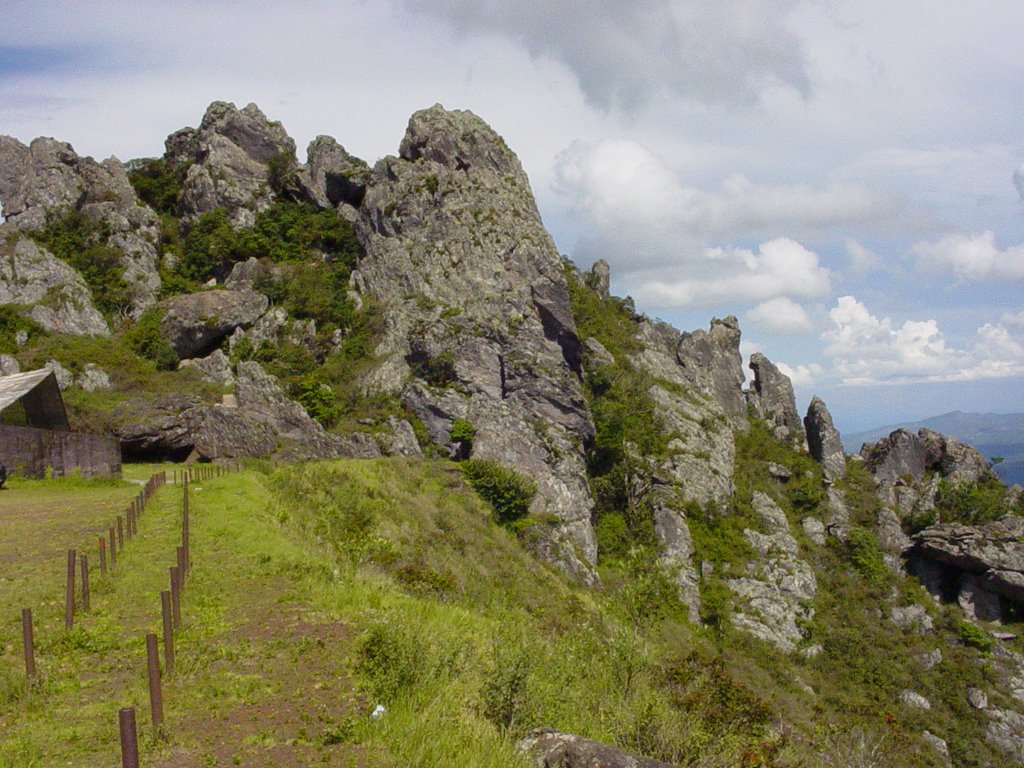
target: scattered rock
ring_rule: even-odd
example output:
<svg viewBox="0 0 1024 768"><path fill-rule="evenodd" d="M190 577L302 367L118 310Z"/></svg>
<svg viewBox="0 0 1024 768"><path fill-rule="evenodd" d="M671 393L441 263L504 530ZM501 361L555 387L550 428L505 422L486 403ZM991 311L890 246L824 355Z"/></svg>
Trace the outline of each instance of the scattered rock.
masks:
<svg viewBox="0 0 1024 768"><path fill-rule="evenodd" d="M775 480L781 483L788 482L791 478L791 472L783 466L773 462L768 462L767 467L770 476Z"/></svg>
<svg viewBox="0 0 1024 768"><path fill-rule="evenodd" d="M924 606L917 604L912 604L907 606L893 606L890 611L890 619L893 624L902 629L906 629L921 634L931 633L934 628L933 620Z"/></svg>
<svg viewBox="0 0 1024 768"><path fill-rule="evenodd" d="M192 368L199 372L203 379L220 386L229 386L234 383L234 376L228 356L221 349L217 349L205 358L191 358L182 360L179 364L179 369L186 368Z"/></svg>
<svg viewBox="0 0 1024 768"><path fill-rule="evenodd" d="M814 618L812 603L817 587L815 576L809 564L800 558L797 542L791 535L785 515L769 496L756 491L753 495L753 507L766 524L767 534L747 529L743 533L759 557L748 565L749 577L726 580L726 583L739 599L731 618L734 626L787 652L793 652L804 637L799 625Z"/></svg>
<svg viewBox="0 0 1024 768"><path fill-rule="evenodd" d="M968 686L966 693L966 697L969 704L975 709L986 709L988 706L988 701L986 693L982 690L973 686Z"/></svg>
<svg viewBox="0 0 1024 768"><path fill-rule="evenodd" d="M75 376L74 382L77 386L85 391L90 392L111 388L111 382L109 374L98 366L93 363L86 363L81 373Z"/></svg>
<svg viewBox="0 0 1024 768"><path fill-rule="evenodd" d="M1019 764L1024 763L1024 716L1011 710L993 708L986 710L990 718L986 734L989 741L1009 755Z"/></svg>
<svg viewBox="0 0 1024 768"><path fill-rule="evenodd" d="M835 427L830 413L824 401L814 395L811 401L804 422L809 452L813 458L821 464L826 480L833 481L846 477L846 460L840 433Z"/></svg>
<svg viewBox="0 0 1024 768"><path fill-rule="evenodd" d="M992 651L998 669L1012 696L1020 701L1024 702L1024 656L1013 651L1000 644L996 644Z"/></svg>
<svg viewBox="0 0 1024 768"><path fill-rule="evenodd" d="M920 710L931 710L931 705L930 701L920 694L908 689L904 689L900 694L899 698L902 703L908 707Z"/></svg>
<svg viewBox="0 0 1024 768"><path fill-rule="evenodd" d="M777 438L800 446L804 445L806 440L802 421L797 412L792 384L788 376L782 373L769 359L759 352L755 352L750 356L749 367L754 373L753 383L746 393L747 402L752 405L755 411L773 430Z"/></svg>
<svg viewBox="0 0 1024 768"><path fill-rule="evenodd" d="M266 310L269 302L266 296L252 291L209 290L191 294L183 294L172 297L161 302L164 313L161 323L161 330L181 358L200 357L210 351L235 329L255 323Z"/></svg>
<svg viewBox="0 0 1024 768"><path fill-rule="evenodd" d="M109 329L105 319L93 305L92 296L84 280L76 270L24 236L4 239L5 227L0 227L0 304L32 305L28 315L49 332L76 335L109 335Z"/></svg>
<svg viewBox="0 0 1024 768"><path fill-rule="evenodd" d="M943 659L940 649L932 649L932 650L919 654L916 658L921 668L926 671L933 669L941 663Z"/></svg>
<svg viewBox="0 0 1024 768"><path fill-rule="evenodd" d="M950 757L947 742L926 730L922 734L922 739L939 753L943 758L947 764L950 764Z"/></svg>
<svg viewBox="0 0 1024 768"><path fill-rule="evenodd" d="M44 367L54 372L54 375L60 390L64 391L74 384L74 376L72 372L62 366L60 362L54 359L51 359L45 363Z"/></svg>
<svg viewBox="0 0 1024 768"><path fill-rule="evenodd" d="M590 367L611 366L615 364L615 359L607 349L595 338L589 337L583 343L585 359Z"/></svg>
<svg viewBox="0 0 1024 768"><path fill-rule="evenodd" d="M632 755L621 750L599 742L551 729L538 729L531 732L519 742L518 747L537 768L677 768L671 764Z"/></svg>
<svg viewBox="0 0 1024 768"><path fill-rule="evenodd" d="M820 546L824 546L826 542L826 528L823 522L817 518L813 517L806 517L800 522L808 538L815 544Z"/></svg>
<svg viewBox="0 0 1024 768"><path fill-rule="evenodd" d="M20 373L21 369L17 359L10 355L6 354L0 354L0 376L5 376Z"/></svg>

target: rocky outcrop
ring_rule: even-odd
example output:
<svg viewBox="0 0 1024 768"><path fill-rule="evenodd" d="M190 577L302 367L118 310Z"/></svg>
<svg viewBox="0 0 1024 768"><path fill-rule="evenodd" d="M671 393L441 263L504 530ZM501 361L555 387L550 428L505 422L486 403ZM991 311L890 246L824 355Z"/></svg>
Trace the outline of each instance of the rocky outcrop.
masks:
<svg viewBox="0 0 1024 768"><path fill-rule="evenodd" d="M726 583L738 599L731 620L736 628L774 645L786 652L793 652L804 638L799 624L814 618L812 603L817 587L813 570L807 562L800 558L798 544L790 532L786 516L770 497L760 492L753 492L753 509L762 519L767 533L745 529L744 536L757 554L757 559L748 564L748 577L727 579Z"/></svg>
<svg viewBox="0 0 1024 768"><path fill-rule="evenodd" d="M608 299L610 295L610 267L607 261L603 259L599 259L593 264L588 278L588 282L601 299Z"/></svg>
<svg viewBox="0 0 1024 768"><path fill-rule="evenodd" d="M205 355L237 328L251 325L257 321L266 310L269 302L266 296L249 290L232 291L224 290L211 290L190 294L183 294L166 299L160 304L163 314L161 321L161 330L181 358L192 358Z"/></svg>
<svg viewBox="0 0 1024 768"><path fill-rule="evenodd" d="M220 386L227 386L234 383L234 376L228 356L221 349L217 349L205 358L192 358L181 360L179 364L179 369L191 368L197 371L203 379Z"/></svg>
<svg viewBox="0 0 1024 768"><path fill-rule="evenodd" d="M1002 750L1018 764L1024 764L1024 716L1012 710L993 708L986 711L990 719L986 733L988 740Z"/></svg>
<svg viewBox="0 0 1024 768"><path fill-rule="evenodd" d="M790 379L777 368L769 359L759 352L751 354L749 366L755 376L747 394L747 401L758 415L762 419L769 425L778 439L800 446L804 445L805 439L802 422L797 412L794 393Z"/></svg>
<svg viewBox="0 0 1024 768"><path fill-rule="evenodd" d="M905 429L896 430L887 437L873 444L865 444L860 451L866 467L880 486L892 485L901 479L917 482L923 479L929 471L955 482L975 481L989 471L988 463L980 453L966 444L923 427L916 435Z"/></svg>
<svg viewBox="0 0 1024 768"><path fill-rule="evenodd" d="M465 418L476 427L471 456L495 460L531 477L539 486L531 511L555 518L549 542L539 544L564 570L593 583L596 545L590 521L593 506L587 484L584 449L595 433L581 388L581 347L572 318L562 262L539 217L529 184L517 158L492 129L472 113L434 107L412 115L398 157L386 157L374 167L356 227L366 252L352 283L380 299L386 319L385 337L377 352L384 361L366 383L371 389L401 394L407 407L423 421L434 442L446 447L452 421Z"/></svg>
<svg viewBox="0 0 1024 768"><path fill-rule="evenodd" d="M23 231L37 230L45 226L49 212L64 209L79 211L93 221L103 223L107 234L106 244L117 250L131 296L131 306L126 308L136 315L154 302L161 283L157 270L158 256L156 245L161 231L159 218L151 209L140 203L121 163L113 157L101 162L77 155L69 144L48 138L37 138L27 147L11 137L0 136L0 194L6 227Z"/></svg>
<svg viewBox="0 0 1024 768"><path fill-rule="evenodd" d="M288 443L283 452L285 457L306 459L343 457L356 458L374 458L380 456L380 451L372 437L358 433L344 437L329 433L296 402L288 398L277 383L276 378L266 373L257 362L240 362L237 367L235 393L239 408L258 421L271 427L277 436Z"/></svg>
<svg viewBox="0 0 1024 768"><path fill-rule="evenodd" d="M833 482L844 477L846 473L846 460L840 433L835 427L830 413L824 401L815 395L810 402L804 423L809 453L822 466L825 479Z"/></svg>
<svg viewBox="0 0 1024 768"><path fill-rule="evenodd" d="M732 417L737 426L741 428L746 425L746 404L742 390L743 381L742 360L739 348L741 334L737 320L733 315L722 319L712 319L708 332L701 329L692 332L680 334L676 349L676 357L684 377L695 391L715 401L727 416Z"/></svg>
<svg viewBox="0 0 1024 768"><path fill-rule="evenodd" d="M632 755L619 749L593 740L551 729L538 729L531 732L519 742L518 747L534 765L540 768L676 768L671 764Z"/></svg>
<svg viewBox="0 0 1024 768"><path fill-rule="evenodd" d="M999 620L1009 612L1019 615L1024 609L1024 517L1008 516L998 521L979 526L948 524L931 526L913 537L913 546L908 555L909 567L935 596L947 601L959 601L971 615L988 620Z"/></svg>
<svg viewBox="0 0 1024 768"><path fill-rule="evenodd" d="M32 305L28 315L48 331L76 335L106 335L110 333L106 321L92 303L92 296L84 280L76 270L24 236L2 239L7 227L0 227L0 304Z"/></svg>
<svg viewBox="0 0 1024 768"><path fill-rule="evenodd" d="M197 400L179 394L153 400L134 398L125 402L116 408L113 415L114 423L111 432L121 443L124 460L147 459L155 458L181 460L188 456L194 446L194 438L182 418L183 411L203 405Z"/></svg>
<svg viewBox="0 0 1024 768"><path fill-rule="evenodd" d="M364 161L349 154L333 137L319 136L308 145L305 174L311 196L316 204L323 208L334 207L346 218L354 219L364 197L372 173Z"/></svg>
<svg viewBox="0 0 1024 768"><path fill-rule="evenodd" d="M269 120L254 103L239 109L232 103L216 101L208 107L198 129L185 128L171 135L165 143L166 157L176 163L189 165L179 203L182 216L188 221L219 207L225 208L233 224L240 227L251 226L255 220L255 213L266 208L275 200L275 193L292 191L295 196L303 196L295 184L299 168L295 155L295 144L279 122Z"/></svg>
<svg viewBox="0 0 1024 768"><path fill-rule="evenodd" d="M20 373L21 369L17 359L11 355L7 354L0 354L0 376L5 376Z"/></svg>
<svg viewBox="0 0 1024 768"><path fill-rule="evenodd" d="M182 413L182 422L192 436L194 453L199 459L210 460L255 456L259 457L272 455L278 444L278 433L259 416L237 408L229 408L222 405L210 405L190 409Z"/></svg>

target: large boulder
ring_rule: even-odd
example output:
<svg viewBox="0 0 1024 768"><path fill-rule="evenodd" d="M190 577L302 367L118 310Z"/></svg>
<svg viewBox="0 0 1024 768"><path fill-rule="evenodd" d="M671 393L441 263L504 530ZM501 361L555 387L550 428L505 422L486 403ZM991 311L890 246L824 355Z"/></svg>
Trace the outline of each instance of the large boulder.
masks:
<svg viewBox="0 0 1024 768"><path fill-rule="evenodd" d="M349 154L334 138L327 136L318 136L307 147L307 161L304 178L308 179L310 194L316 203L323 208L334 207L347 217L349 213L353 216L362 203L371 174L370 169L364 161Z"/></svg>
<svg viewBox="0 0 1024 768"><path fill-rule="evenodd" d="M231 222L237 226L250 226L255 220L255 211L263 210L273 202L277 193L288 191L295 183L299 168L295 155L295 144L279 122L269 120L254 103L239 109L230 102L215 101L208 107L198 129L186 128L171 135L165 143L166 157L176 163L189 165L183 185L179 204L183 218L190 220L219 207L227 209Z"/></svg>
<svg viewBox="0 0 1024 768"><path fill-rule="evenodd" d="M516 156L490 127L469 111L447 111L439 105L412 115L398 157L387 157L375 164L356 227L366 253L352 284L379 298L386 319L385 336L377 352L383 362L365 384L372 390L401 394L406 405L424 422L434 441L448 448L448 431L456 418L470 421L477 430L470 450L474 458L495 460L531 477L539 487L530 511L556 520L536 546L565 570L590 583L595 580L596 543L591 523L593 504L588 488L584 449L595 433L581 387L581 347L572 317L562 261L551 238L542 225L528 181Z"/></svg>
<svg viewBox="0 0 1024 768"><path fill-rule="evenodd" d="M250 290L210 290L191 294L181 294L165 300L159 305L163 310L160 329L181 359L204 356L237 328L251 325L257 321L267 309L269 302L266 296Z"/></svg>
<svg viewBox="0 0 1024 768"><path fill-rule="evenodd" d="M730 619L736 628L774 645L786 652L793 652L803 639L802 625L811 620L815 614L812 605L817 586L813 568L799 556L799 547L789 528L785 514L771 498L760 492L753 492L753 508L762 520L767 533L746 529L744 535L758 557L748 564L748 575L740 578L727 579L726 583L739 600Z"/></svg>
<svg viewBox="0 0 1024 768"><path fill-rule="evenodd" d="M810 402L804 421L809 454L822 465L824 476L828 481L835 481L844 477L846 473L846 460L840 433L835 427L830 413L824 401L815 395Z"/></svg>
<svg viewBox="0 0 1024 768"><path fill-rule="evenodd" d="M540 768L677 768L671 764L636 756L614 747L589 739L552 729L538 729L531 732L518 743L519 749L525 754L532 764Z"/></svg>
<svg viewBox="0 0 1024 768"><path fill-rule="evenodd" d="M997 620L1008 614L1019 616L1024 612L1024 517L1009 515L997 521L979 526L944 524L929 527L914 536L908 557L911 570L919 575L926 588L941 599L961 602L970 614L982 619Z"/></svg>
<svg viewBox="0 0 1024 768"><path fill-rule="evenodd" d="M24 231L32 231L44 227L51 212L68 209L80 212L92 220L102 224L107 235L106 244L116 249L131 298L131 306L126 309L136 316L153 303L161 284L157 269L159 255L156 246L161 233L160 221L155 212L140 202L120 161L113 157L101 162L77 155L70 144L49 138L37 138L27 146L10 137L0 135L0 201L7 226Z"/></svg>
<svg viewBox="0 0 1024 768"><path fill-rule="evenodd" d="M754 379L747 393L747 400L754 410L772 429L777 438L800 446L805 443L803 424L797 412L794 393L791 380L776 367L769 359L759 352L755 352L751 356L748 367L754 372Z"/></svg>
<svg viewBox="0 0 1024 768"><path fill-rule="evenodd" d="M190 409L182 413L182 422L192 435L194 452L199 458L209 460L232 458L270 456L278 445L278 435L274 428L258 416L244 410L217 405L207 405Z"/></svg>
<svg viewBox="0 0 1024 768"><path fill-rule="evenodd" d="M92 303L92 295L84 280L76 270L24 236L2 239L7 229L0 226L0 304L32 305L28 315L49 332L77 335L106 335L110 333L106 321Z"/></svg>
<svg viewBox="0 0 1024 768"><path fill-rule="evenodd" d="M975 449L955 439L923 427L915 434L905 429L899 429L875 443L862 445L861 452L865 465L880 486L890 485L901 479L917 482L923 479L926 473L931 472L955 482L969 482L977 480L990 471L987 460Z"/></svg>

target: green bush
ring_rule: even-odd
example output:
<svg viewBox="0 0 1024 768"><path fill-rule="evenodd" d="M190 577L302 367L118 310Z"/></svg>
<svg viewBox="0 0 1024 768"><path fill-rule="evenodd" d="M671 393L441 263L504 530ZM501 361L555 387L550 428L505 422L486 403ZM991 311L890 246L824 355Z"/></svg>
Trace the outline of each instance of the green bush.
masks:
<svg viewBox="0 0 1024 768"><path fill-rule="evenodd" d="M179 362L179 357L161 329L161 322L165 311L160 308L154 307L145 311L135 323L126 331L124 338L131 349L137 354L156 363L158 370L175 370Z"/></svg>
<svg viewBox="0 0 1024 768"><path fill-rule="evenodd" d="M506 467L492 461L471 459L460 465L464 474L474 490L492 506L497 521L502 524L508 524L526 516L537 490L536 484L531 480Z"/></svg>
<svg viewBox="0 0 1024 768"><path fill-rule="evenodd" d="M874 534L864 528L856 527L851 527L849 531L848 547L851 561L854 567L859 573L870 581L879 582L887 580L891 574L885 563L882 551Z"/></svg>
<svg viewBox="0 0 1024 768"><path fill-rule="evenodd" d="M18 331L25 331L28 337L29 344L46 333L42 327L21 312L17 306L3 303L0 307L0 353L14 354L18 348L15 342L15 336Z"/></svg>
<svg viewBox="0 0 1024 768"><path fill-rule="evenodd" d="M1020 508L1014 509L1010 502L1010 496L1006 487L993 472L982 475L977 481L966 483L954 483L943 479L939 485L939 492L936 501L937 511L943 522L956 522L971 525L978 525L993 521L1013 512L1020 513Z"/></svg>
<svg viewBox="0 0 1024 768"><path fill-rule="evenodd" d="M961 642L966 646L985 652L991 651L995 644L994 638L982 629L967 621L963 621L959 623L958 631Z"/></svg>
<svg viewBox="0 0 1024 768"><path fill-rule="evenodd" d="M140 199L160 214L177 215L180 192L190 164L175 164L165 158L144 158L128 162L128 178Z"/></svg>
<svg viewBox="0 0 1024 768"><path fill-rule="evenodd" d="M338 410L335 404L335 397L333 389L316 374L312 373L301 377L288 389L291 397L300 403L309 415L328 428L336 422L338 417Z"/></svg>

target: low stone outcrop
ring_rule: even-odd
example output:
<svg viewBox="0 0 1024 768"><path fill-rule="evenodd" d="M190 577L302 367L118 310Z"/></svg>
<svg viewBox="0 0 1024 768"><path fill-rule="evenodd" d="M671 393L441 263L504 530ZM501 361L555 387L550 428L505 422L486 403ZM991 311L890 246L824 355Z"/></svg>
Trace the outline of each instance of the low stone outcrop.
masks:
<svg viewBox="0 0 1024 768"><path fill-rule="evenodd" d="M266 423L258 416L237 408L228 408L222 405L209 405L189 409L181 414L182 422L192 436L194 453L201 459L210 460L230 458L270 456L278 445L278 434L272 426Z"/></svg>
<svg viewBox="0 0 1024 768"><path fill-rule="evenodd" d="M1024 716L1016 711L997 708L991 708L986 711L990 719L986 733L988 740L999 748L1019 764L1024 764Z"/></svg>
<svg viewBox="0 0 1024 768"><path fill-rule="evenodd" d="M750 356L749 367L754 372L754 379L746 393L747 401L755 411L772 429L778 439L802 446L805 442L803 425L796 408L794 391L789 377L782 373L769 359L759 352L755 352Z"/></svg>
<svg viewBox="0 0 1024 768"><path fill-rule="evenodd" d="M240 227L251 226L255 220L255 213L270 206L276 193L295 186L299 166L295 156L295 144L279 122L269 120L259 107L251 103L240 109L230 102L215 101L208 106L198 129L184 128L171 135L165 143L166 156L174 162L190 164L182 188L179 206L184 219L190 220L219 207L225 208L232 223ZM301 196L301 191L294 189L296 196Z"/></svg>
<svg viewBox="0 0 1024 768"><path fill-rule="evenodd" d="M164 311L160 329L182 359L200 357L210 351L237 328L252 325L263 315L269 304L267 297L253 291L210 290L191 294L182 294L165 300L159 305Z"/></svg>
<svg viewBox="0 0 1024 768"><path fill-rule="evenodd" d="M385 338L377 351L383 362L366 383L370 389L400 394L406 406L423 421L433 441L447 448L449 430L455 418L469 420L477 430L472 445L472 457L495 460L533 478L538 487L531 512L549 515L557 521L536 548L583 581L593 583L596 544L590 520L593 506L587 482L584 449L595 433L580 385L582 350L573 322L561 257L542 224L527 179L516 157L490 127L470 112L445 110L439 105L412 115L397 157L387 157L375 164L356 226L366 254L352 280L354 288L379 297L386 320Z"/></svg>
<svg viewBox="0 0 1024 768"><path fill-rule="evenodd" d="M126 308L136 316L154 302L161 283L157 270L158 256L156 245L161 231L159 218L149 207L140 203L122 164L114 157L100 162L77 155L70 144L49 138L37 138L27 146L10 137L0 136L0 194L6 227L27 232L42 228L51 212L66 209L75 210L104 225L108 234L106 243L117 250L131 297L131 306Z"/></svg>
<svg viewBox="0 0 1024 768"><path fill-rule="evenodd" d="M116 408L113 415L114 423L112 433L121 443L124 459L128 460L158 457L164 459L182 460L188 456L194 446L194 438L182 418L182 412L203 405L198 400L181 395L173 395L153 400L134 398L125 402Z"/></svg>
<svg viewBox="0 0 1024 768"><path fill-rule="evenodd" d="M531 732L519 742L518 747L537 768L678 768L672 764L632 755L622 750L593 740L551 729L539 729Z"/></svg>
<svg viewBox="0 0 1024 768"><path fill-rule="evenodd" d="M830 413L824 401L815 395L810 402L804 423L809 453L822 467L826 480L835 481L844 477L846 473L846 460L840 433L835 427Z"/></svg>
<svg viewBox="0 0 1024 768"><path fill-rule="evenodd" d="M216 349L208 356L201 358L190 358L179 361L179 369L188 368L194 368L206 381L222 386L227 386L234 383L234 376L228 356L221 349Z"/></svg>
<svg viewBox="0 0 1024 768"><path fill-rule="evenodd" d="M12 231L6 227L0 227L0 304L32 305L28 315L48 331L76 335L109 335L109 329L105 319L93 305L92 296L84 280L76 270L24 236L4 239Z"/></svg>
<svg viewBox="0 0 1024 768"><path fill-rule="evenodd" d="M731 619L734 627L791 653L804 638L799 624L814 617L812 603L817 586L813 570L799 555L798 544L791 534L785 514L771 498L759 491L753 494L753 509L763 520L767 533L745 529L744 535L757 554L757 559L748 564L748 577L727 579L726 583L738 598Z"/></svg>
<svg viewBox="0 0 1024 768"><path fill-rule="evenodd" d="M1024 517L1006 516L1000 520L980 526L949 524L930 526L913 537L913 545L908 555L909 568L935 596L947 601L959 601L971 615L988 620L1000 620L1007 612L1019 615L1024 609Z"/></svg>

